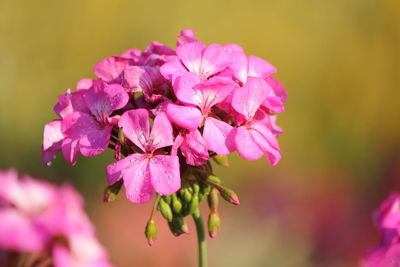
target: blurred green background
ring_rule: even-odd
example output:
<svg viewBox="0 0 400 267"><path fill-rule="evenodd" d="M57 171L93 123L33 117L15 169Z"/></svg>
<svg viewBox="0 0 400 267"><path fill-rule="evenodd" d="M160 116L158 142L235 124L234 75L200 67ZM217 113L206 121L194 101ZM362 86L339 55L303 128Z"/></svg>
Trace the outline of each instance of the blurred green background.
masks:
<svg viewBox="0 0 400 267"><path fill-rule="evenodd" d="M99 238L110 253L112 261L118 266L196 266L195 232L192 223L190 235L176 238L171 235L160 217L158 221L161 226L156 246L148 248L143 233L150 206L129 204L123 195L114 203L102 204L102 193L105 183L104 165L113 161L111 152L90 159L80 157L76 166L71 168L59 155L51 168L42 166L40 152L43 126L56 116L52 110L58 95L75 86L76 82L83 77L93 77L93 66L99 60L134 47L142 49L154 39L175 48L175 36L182 28L194 28L198 39L206 43L238 43L250 54L260 56L275 65L280 70L276 76L286 88L289 94L285 113L280 114L278 123L286 132L280 137L283 159L277 167L270 167L265 159L249 163L235 155L230 156L231 166L227 169L217 168L217 174L240 195L241 206L221 205L222 229L217 238L209 241L210 266L354 266L367 248L378 243L378 236L370 219L371 213L390 191L400 190L400 2L395 0L353 0L207 1L132 1L77 0L61 1L39 0L34 1L2 0L0 4L0 150L0 169L12 168L59 183L66 180L74 184L87 200L87 209L97 228Z"/></svg>

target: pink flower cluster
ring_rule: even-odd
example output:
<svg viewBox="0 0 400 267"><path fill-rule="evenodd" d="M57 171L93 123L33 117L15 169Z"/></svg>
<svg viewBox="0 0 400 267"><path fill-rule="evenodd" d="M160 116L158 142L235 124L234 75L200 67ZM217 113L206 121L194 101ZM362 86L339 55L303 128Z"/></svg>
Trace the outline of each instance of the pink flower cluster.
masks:
<svg viewBox="0 0 400 267"><path fill-rule="evenodd" d="M127 199L139 204L148 201L155 191L161 195L171 195L181 188L181 171L186 166L202 166L214 155L227 155L235 150L246 160L256 160L265 155L272 165L277 164L281 157L277 136L283 132L276 124L276 113L284 111L284 103L287 97L286 91L272 75L276 72L276 68L266 61L256 56L247 56L241 47L235 44L222 45L218 44L205 45L196 39L192 30L187 29L178 34L177 46L175 50L154 41L143 51L131 49L118 56L111 56L95 64L94 71L98 79L84 79L79 82L75 91L68 90L66 94L59 96L59 100L54 109L60 118L45 125L43 145L43 160L47 165L60 150L66 160L72 165L76 163L78 153L88 157L97 155L109 147L115 150L118 161L107 166L108 183L113 184L123 178Z"/></svg>
<svg viewBox="0 0 400 267"><path fill-rule="evenodd" d="M361 264L364 267L394 267L400 265L400 194L396 193L392 193L383 203L373 216L373 220L381 234L381 241L379 245L367 252Z"/></svg>
<svg viewBox="0 0 400 267"><path fill-rule="evenodd" d="M12 251L16 253L30 253L50 258L56 267L87 266L100 267L112 266L108 263L106 251L98 243L95 237L93 228L88 218L84 212L82 199L72 187L65 185L59 187L25 176L19 179L15 170L0 171L0 251ZM11 266L3 262L0 262L0 266Z"/></svg>

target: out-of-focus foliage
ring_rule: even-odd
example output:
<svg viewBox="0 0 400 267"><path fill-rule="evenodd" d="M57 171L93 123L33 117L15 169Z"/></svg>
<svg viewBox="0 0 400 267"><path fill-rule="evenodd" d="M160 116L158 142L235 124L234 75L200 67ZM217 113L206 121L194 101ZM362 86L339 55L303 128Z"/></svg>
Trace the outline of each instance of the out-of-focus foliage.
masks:
<svg viewBox="0 0 400 267"><path fill-rule="evenodd" d="M279 69L278 77L289 93L287 109L278 122L286 132L280 139L284 159L275 167L269 166L266 160L247 162L236 156L231 156L230 169L217 169L217 174L239 193L242 205L238 207L222 206L222 228L217 239L210 242L210 266L353 266L365 249L376 243L377 236L370 221L370 213L389 191L400 191L400 115L398 102L400 98L400 3L394 0L313 1L309 0L251 1L97 1L2 0L0 4L0 148L0 168L16 167L22 172L56 181L71 180L89 200L89 212L97 227L100 239L109 250L114 262L119 266L190 266L195 264L193 224L190 237L172 238L166 228L162 228L155 248L147 248L143 233L150 205L136 206L120 198L113 204L101 204L101 192L105 185L104 165L112 161L110 152L90 160L80 157L76 167L71 167L59 156L50 169L41 165L40 148L44 124L56 117L52 110L58 96L74 86L81 77L93 77L93 64L109 55L118 54L131 47L143 48L154 39L174 47L175 36L182 28L193 28L202 42L239 43L250 53L268 60Z"/></svg>

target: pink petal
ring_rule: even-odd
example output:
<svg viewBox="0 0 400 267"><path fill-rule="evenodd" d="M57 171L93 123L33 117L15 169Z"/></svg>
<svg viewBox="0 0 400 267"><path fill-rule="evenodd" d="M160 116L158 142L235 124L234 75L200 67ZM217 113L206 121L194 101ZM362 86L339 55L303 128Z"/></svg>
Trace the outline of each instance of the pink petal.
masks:
<svg viewBox="0 0 400 267"><path fill-rule="evenodd" d="M136 153L128 156L118 161L108 165L106 168L107 180L109 185L112 185L123 177L125 170L138 163L145 160L147 155L143 154Z"/></svg>
<svg viewBox="0 0 400 267"><path fill-rule="evenodd" d="M150 200L154 193L154 188L153 188L151 176L149 168L149 159L143 159L145 160L139 161L124 171L123 177L126 193L126 197L131 201L135 203L144 203Z"/></svg>
<svg viewBox="0 0 400 267"><path fill-rule="evenodd" d="M214 74L219 72L226 68L230 62L230 59L228 55L222 46L218 44L211 44L204 49L202 53L201 65L201 69L199 75L204 78L207 78Z"/></svg>
<svg viewBox="0 0 400 267"><path fill-rule="evenodd" d="M252 77L248 77L246 84L242 87L235 90L232 101L232 105L236 111L245 116L247 120L251 119L255 114L260 106L263 102L267 96L269 91L271 89L265 81L261 78Z"/></svg>
<svg viewBox="0 0 400 267"><path fill-rule="evenodd" d="M43 149L46 150L52 147L57 148L55 147L60 147L60 142L64 137L61 131L61 120L54 120L49 123L45 125L44 130L43 145Z"/></svg>
<svg viewBox="0 0 400 267"><path fill-rule="evenodd" d="M60 150L61 152L61 144L58 150L49 149L51 150L44 150L42 145L42 161L44 165L49 166L50 166L52 161L55 159L56 155Z"/></svg>
<svg viewBox="0 0 400 267"><path fill-rule="evenodd" d="M181 39L177 39L177 46L179 46L186 43L197 41L195 38L195 34L193 30L191 29L183 29L177 37L181 37Z"/></svg>
<svg viewBox="0 0 400 267"><path fill-rule="evenodd" d="M282 103L286 101L288 95L285 89L279 82L279 81L274 78L270 76L269 76L265 78L266 82L272 87L274 94L280 98L282 102Z"/></svg>
<svg viewBox="0 0 400 267"><path fill-rule="evenodd" d="M149 136L149 115L147 109L137 109L135 110L130 110L125 112L121 117L119 121L119 127L121 127L124 134L127 138L144 151L145 151L144 145Z"/></svg>
<svg viewBox="0 0 400 267"><path fill-rule="evenodd" d="M107 126L102 130L96 131L89 133L86 135L81 137L79 141L79 149L82 154L83 155L87 157L92 157L97 155L101 153L108 147L111 135L112 126Z"/></svg>
<svg viewBox="0 0 400 267"><path fill-rule="evenodd" d="M252 136L249 131L245 126L241 126L235 130L234 137L235 142L237 151L240 156L247 160L256 160L262 157L264 153L263 152L254 141Z"/></svg>
<svg viewBox="0 0 400 267"><path fill-rule="evenodd" d="M94 66L94 71L97 76L107 82L110 82L118 78L122 73L125 68L129 65L129 61L127 58L115 56L112 56L100 61L100 62L96 63L95 68Z"/></svg>
<svg viewBox="0 0 400 267"><path fill-rule="evenodd" d="M187 164L195 166L199 166L205 164L209 157L208 151L204 140L199 131L197 129L193 131L186 134L183 140L181 147L181 151L184 156L185 156Z"/></svg>
<svg viewBox="0 0 400 267"><path fill-rule="evenodd" d="M248 59L244 53L243 51L233 51L231 54L232 59L232 63L228 67L233 70L234 75L237 79L243 83L247 82L248 70Z"/></svg>
<svg viewBox="0 0 400 267"><path fill-rule="evenodd" d="M67 138L63 140L62 147L62 153L66 161L72 165L75 165L77 160L77 158L79 151L79 139L75 139Z"/></svg>
<svg viewBox="0 0 400 267"><path fill-rule="evenodd" d="M193 99L201 109L203 112L203 114L208 114L212 106L223 101L237 86L232 80L222 77L213 77L203 83L196 85L192 91Z"/></svg>
<svg viewBox="0 0 400 267"><path fill-rule="evenodd" d="M231 133L233 127L228 124L224 122L210 117L206 119L203 133L203 137L205 141L206 145L208 149L215 152L219 155L226 155L230 153L234 150L234 145Z"/></svg>
<svg viewBox="0 0 400 267"><path fill-rule="evenodd" d="M248 76L258 77L262 77L264 78L272 74L277 72L276 68L273 66L268 62L258 57L254 56L249 56L248 59Z"/></svg>
<svg viewBox="0 0 400 267"><path fill-rule="evenodd" d="M15 252L37 253L43 251L46 246L48 245L49 237L41 228L36 225L33 220L21 213L14 209L4 209L0 211L0 247L3 249L17 251Z"/></svg>
<svg viewBox="0 0 400 267"><path fill-rule="evenodd" d="M194 107L176 105L176 104L169 103L166 108L166 112L168 117L170 121L179 126L186 129L191 130L195 130L200 125L203 120L203 117L199 109Z"/></svg>
<svg viewBox="0 0 400 267"><path fill-rule="evenodd" d="M129 95L125 91L123 87L117 84L109 85L100 80L95 80L91 89L86 91L83 96L85 101L91 112L95 116L98 121L103 122L107 121L107 117L111 115L114 110L119 109L125 106L129 100Z"/></svg>
<svg viewBox="0 0 400 267"><path fill-rule="evenodd" d="M86 90L82 90L71 92L69 89L66 94L61 95L60 94L58 98L58 102L54 107L54 111L62 118L75 111L85 112L88 113L89 109L86 103L83 98L83 94L87 91Z"/></svg>
<svg viewBox="0 0 400 267"><path fill-rule="evenodd" d="M204 43L198 42L191 42L189 43L183 44L178 47L177 46L176 52L178 57L189 71L194 73L196 74L200 74L202 61L202 52L205 47Z"/></svg>
<svg viewBox="0 0 400 267"><path fill-rule="evenodd" d="M279 149L279 145L276 137L268 127L262 123L256 122L254 122L251 126L252 132L256 131L261 134L266 141L273 147L277 149Z"/></svg>
<svg viewBox="0 0 400 267"><path fill-rule="evenodd" d="M263 132L256 130L251 130L251 132L250 132L252 136L254 141L258 146L264 153L272 166L276 165L280 160L281 156L279 147L277 147L276 148L277 143L276 139L273 141L271 141L271 138L274 138L271 133L268 133L264 131ZM273 144L270 144L275 142L276 144L272 145Z"/></svg>
<svg viewBox="0 0 400 267"><path fill-rule="evenodd" d="M187 72L187 71L179 59L175 58L175 59L169 61L161 66L160 71L163 76L163 77L172 82L174 82L175 78L180 76Z"/></svg>
<svg viewBox="0 0 400 267"><path fill-rule="evenodd" d="M176 79L174 83L174 92L177 98L184 103L188 104L199 105L201 100L195 99L195 93L193 89L196 85L200 83L200 79L199 78L196 74L188 72L186 72L186 73Z"/></svg>
<svg viewBox="0 0 400 267"><path fill-rule="evenodd" d="M157 155L150 159L149 167L151 176L151 181L155 191L161 195L169 195L175 193L181 186L180 172L179 165L179 160L178 156L164 155Z"/></svg>
<svg viewBox="0 0 400 267"><path fill-rule="evenodd" d="M65 117L62 122L61 129L64 136L70 138L76 139L86 135L92 132L100 131L103 129L101 126L93 117L86 113L78 112L73 112Z"/></svg>
<svg viewBox="0 0 400 267"><path fill-rule="evenodd" d="M154 150L164 147L173 145L173 129L171 124L167 116L164 112L162 112L155 117L150 136L150 140L152 140L152 145Z"/></svg>

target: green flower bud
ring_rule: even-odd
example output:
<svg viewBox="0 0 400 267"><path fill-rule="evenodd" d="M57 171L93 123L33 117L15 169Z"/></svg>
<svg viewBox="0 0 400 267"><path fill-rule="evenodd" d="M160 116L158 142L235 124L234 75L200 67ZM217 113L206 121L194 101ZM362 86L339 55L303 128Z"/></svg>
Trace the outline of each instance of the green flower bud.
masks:
<svg viewBox="0 0 400 267"><path fill-rule="evenodd" d="M207 176L206 179L207 182L218 184L221 184L221 180L217 177L214 175L211 174Z"/></svg>
<svg viewBox="0 0 400 267"><path fill-rule="evenodd" d="M195 195L193 195L189 208L189 214L193 214L197 208L199 203L199 198L197 194Z"/></svg>
<svg viewBox="0 0 400 267"><path fill-rule="evenodd" d="M223 156L217 155L213 157L214 162L221 166L225 167L229 167L228 157L227 156Z"/></svg>
<svg viewBox="0 0 400 267"><path fill-rule="evenodd" d="M215 211L211 211L208 218L208 232L210 237L212 238L216 237L217 233L220 229L220 217L219 217L217 212Z"/></svg>
<svg viewBox="0 0 400 267"><path fill-rule="evenodd" d="M184 233L189 233L188 227L183 217L178 216L174 216L174 217L172 221L168 223L170 230L174 236L178 236Z"/></svg>
<svg viewBox="0 0 400 267"><path fill-rule="evenodd" d="M160 198L159 205L159 209L163 217L170 222L172 221L173 215L171 207L165 202L163 198Z"/></svg>
<svg viewBox="0 0 400 267"><path fill-rule="evenodd" d="M188 188L182 190L184 190L184 199L187 203L191 202L192 198L192 194L189 190Z"/></svg>
<svg viewBox="0 0 400 267"><path fill-rule="evenodd" d="M218 189L221 195L224 199L232 204L237 205L241 204L236 193L232 190L227 188L222 187Z"/></svg>
<svg viewBox="0 0 400 267"><path fill-rule="evenodd" d="M171 204L171 195L167 195L169 196L165 196L163 197L165 201L167 204Z"/></svg>
<svg viewBox="0 0 400 267"><path fill-rule="evenodd" d="M211 210L216 210L217 207L219 203L219 199L218 194L216 189L213 189L209 195L208 196L208 205Z"/></svg>
<svg viewBox="0 0 400 267"><path fill-rule="evenodd" d="M176 214L180 214L180 213L182 209L182 203L181 201L176 194L175 194L170 195L172 196L172 208L174 213Z"/></svg>
<svg viewBox="0 0 400 267"><path fill-rule="evenodd" d="M145 230L145 235L148 241L149 246L151 246L153 245L155 240L156 240L157 234L157 227L155 221L152 219L150 219L147 223Z"/></svg>
<svg viewBox="0 0 400 267"><path fill-rule="evenodd" d="M122 179L109 186L107 186L104 192L103 199L104 202L110 202L115 200L123 184L123 180Z"/></svg>

